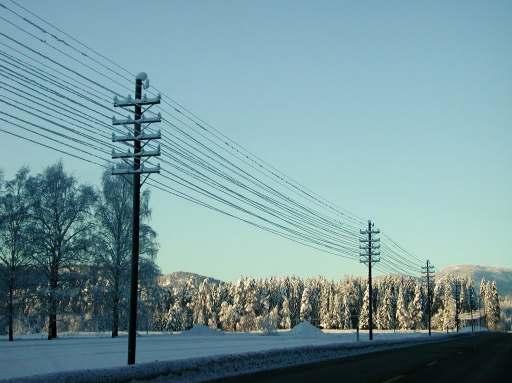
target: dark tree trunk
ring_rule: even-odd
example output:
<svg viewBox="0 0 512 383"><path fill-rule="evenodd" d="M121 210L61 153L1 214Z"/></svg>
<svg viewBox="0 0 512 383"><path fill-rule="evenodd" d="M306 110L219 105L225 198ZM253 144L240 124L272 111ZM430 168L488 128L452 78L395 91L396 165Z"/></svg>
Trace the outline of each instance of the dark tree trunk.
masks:
<svg viewBox="0 0 512 383"><path fill-rule="evenodd" d="M119 319L119 285L118 278L116 278L114 282L113 298L112 313L112 337L117 337L118 335Z"/></svg>
<svg viewBox="0 0 512 383"><path fill-rule="evenodd" d="M118 335L119 319L119 315L118 302L114 302L113 305L113 309L112 316L113 314L112 323L112 337L117 337Z"/></svg>
<svg viewBox="0 0 512 383"><path fill-rule="evenodd" d="M49 340L57 338L57 320L56 316L57 308L57 301L55 295L57 289L58 281L58 274L57 270L52 270L50 278L50 292L49 313L49 317L48 338Z"/></svg>

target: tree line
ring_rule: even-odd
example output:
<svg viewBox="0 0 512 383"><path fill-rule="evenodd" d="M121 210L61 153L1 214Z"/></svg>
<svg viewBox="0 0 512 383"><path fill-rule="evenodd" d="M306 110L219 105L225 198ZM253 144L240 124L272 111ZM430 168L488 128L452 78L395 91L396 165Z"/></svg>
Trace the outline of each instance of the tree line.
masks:
<svg viewBox="0 0 512 383"><path fill-rule="evenodd" d="M175 331L185 330L197 324L230 331L257 331L270 332L276 329L290 329L302 321L308 321L314 325L326 329L341 329L368 328L369 297L366 279L349 277L336 282L322 277L304 279L296 277L285 277L258 279L245 277L235 282L219 283L206 279L196 287L191 280L185 280L168 287L164 294L166 312L160 322L162 330ZM481 324L497 330L500 318L499 297L495 282L481 281L479 291L475 290L474 283L467 277L446 275L435 282L431 299L432 305L432 325L435 330L455 330L460 314L478 310L487 319ZM421 280L413 277L390 275L378 278L374 281L373 296L374 326L379 329L391 330L419 330L427 328L427 291Z"/></svg>
<svg viewBox="0 0 512 383"><path fill-rule="evenodd" d="M129 179L104 173L99 188L83 184L63 169L63 163L59 162L32 176L28 168L21 168L12 179L0 182L0 331L8 333L11 341L15 333L47 331L49 340L57 337L57 327L62 331L111 331L113 338L127 328L128 292L131 245L132 188ZM288 329L305 320L325 329L349 329L368 326L369 297L366 279L348 277L338 281L316 278L283 277L259 279L245 277L233 282L223 282L207 279L198 284L191 278L165 284L155 260L158 252L157 234L150 225L150 194L147 190L142 193L141 208L141 250L138 331L182 331L198 324L230 331L258 331L271 332L277 329ZM456 329L459 313L480 310L485 315L489 328L498 329L500 314L499 296L494 282L481 281L478 289L469 278L451 275L435 280L431 299L433 328L443 330ZM373 297L376 329L424 330L427 325L427 300L426 289L421 280L413 277L392 275L378 278L374 281Z"/></svg>

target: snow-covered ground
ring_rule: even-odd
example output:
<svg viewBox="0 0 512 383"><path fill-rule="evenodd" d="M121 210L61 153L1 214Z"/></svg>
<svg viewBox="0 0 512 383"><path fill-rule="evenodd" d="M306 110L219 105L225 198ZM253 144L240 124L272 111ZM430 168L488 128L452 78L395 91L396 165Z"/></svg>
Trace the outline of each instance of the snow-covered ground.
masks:
<svg viewBox="0 0 512 383"><path fill-rule="evenodd" d="M137 363L179 360L194 358L272 350L302 347L343 344L348 345L356 342L356 333L352 331L330 331L320 332L315 328L302 327L291 331L280 331L275 335L266 336L256 333L226 333L205 329L194 329L188 332L169 334L164 333L142 334L137 338ZM106 334L76 333L72 334L61 334L60 338L52 341L45 340L41 335L19 337L15 342L7 342L5 337L0 337L0 379L20 377L31 375L85 369L106 368L126 365L127 351L127 338L124 334L114 340ZM374 331L375 343L398 340L426 340L427 336L425 332L408 332ZM367 331L360 331L361 344L368 339ZM438 338L446 335L442 333L433 333L433 337Z"/></svg>

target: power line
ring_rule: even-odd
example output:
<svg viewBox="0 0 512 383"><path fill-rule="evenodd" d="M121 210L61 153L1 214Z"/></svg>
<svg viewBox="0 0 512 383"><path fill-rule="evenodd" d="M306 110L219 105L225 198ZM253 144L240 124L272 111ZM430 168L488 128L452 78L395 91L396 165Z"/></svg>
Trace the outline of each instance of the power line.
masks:
<svg viewBox="0 0 512 383"><path fill-rule="evenodd" d="M20 135L0 128L0 131L6 134L25 140L34 144L39 145L44 147L61 153L87 162L101 167L106 167L100 163L82 157L64 150L57 148L51 146L36 140L26 137ZM0 117L0 120L15 125L17 125L11 122ZM67 144L62 143L63 145Z"/></svg>
<svg viewBox="0 0 512 383"><path fill-rule="evenodd" d="M46 87L45 90L48 90ZM69 90L69 89L68 88L68 90Z"/></svg>
<svg viewBox="0 0 512 383"><path fill-rule="evenodd" d="M219 139L219 133L223 138L220 140L229 145L225 140L229 140L231 143L231 148L237 152L239 151L238 146L247 152L253 157L256 157L256 162L253 158L252 161L256 163L261 167L265 167L262 164L263 160L257 157L250 153L244 148L240 145L231 140L220 132L211 126L208 126L213 129L218 134L212 134ZM89 58L92 59L91 57L78 50L63 40L52 34L47 32L44 28L42 28L33 22L24 17L23 17L4 6L4 7L23 19L25 21L34 26L44 33L50 34L53 37L58 41L63 43L67 46L71 48ZM318 202L322 202L323 205L325 205L325 200L321 201L316 198L310 194L299 188L295 185L291 184L290 182L283 173L275 173L278 169L273 168L274 171L270 171L270 173L279 179L301 191ZM181 105L174 101L172 101L180 107L180 110L173 105L169 104L175 111L183 115L189 119L205 131L210 131L204 126L205 124L203 120L199 124L196 119L195 122L191 117L183 113L182 109L183 110L190 114L191 112L187 110ZM48 43L44 40L40 39L36 36L18 26L17 28L30 35L34 38L43 42L47 44L54 49L64 54L65 54L57 48ZM110 70L128 81L129 79L115 71ZM338 213L348 217L348 218L353 219L353 217L351 217L345 213L338 211ZM88 65L78 60L74 59L74 60L87 67L90 68ZM39 18L41 20L50 25L54 28L54 26L43 19ZM107 76L106 77L118 84L118 82ZM129 73L131 73L124 68L120 67ZM100 63L104 67L110 69L106 66ZM329 208L333 209L332 204ZM95 63L99 63L96 59ZM359 220L359 224L363 221ZM250 156L244 155L248 158ZM234 143L237 147L233 146ZM30 13L34 15L31 11ZM268 166L270 164L265 164ZM15 3L13 4L20 5ZM22 8L26 10L26 8ZM73 40L77 41L76 39Z"/></svg>
<svg viewBox="0 0 512 383"><path fill-rule="evenodd" d="M165 161L183 174L255 208L283 221L287 224L296 225L310 235L320 235L325 244L333 244L330 238L341 244L344 236L348 239L356 237L353 224L360 225L363 221L349 212L344 211L267 163L201 119L177 102L168 97L171 101L164 100L165 104L173 110L167 115L193 131L211 144L222 149L239 161L262 174L286 189L321 207L336 213L352 223L337 221L322 214L258 178L202 143L168 120L163 120L167 125L177 130L183 137L181 144L164 139L163 150ZM70 81L53 79L46 71L23 62L8 54L3 54L3 62L10 60L9 65L15 66L35 77L98 106L110 111L103 103L95 100L106 95L99 91L96 97L94 93L95 88L86 85L81 80L88 82L111 94L118 93L69 67L1 32L1 36L72 74L78 77L84 92L78 92L72 88ZM109 67L31 20L1 4L0 5L43 33L47 34L62 44L125 80L130 79ZM408 268L414 270L418 267L410 258L419 259L404 250L389 238L396 250L384 244L385 254L389 256L391 267L402 271ZM124 88L129 89L118 81L101 73L96 69L63 51L28 31L2 17L0 17L18 29L97 74ZM128 70L69 35L14 1L9 1L54 28L93 53L131 75ZM42 87L44 91L58 96L105 119L109 117L92 108L48 87ZM40 86L38 82L15 73L16 79ZM241 191L235 190L216 180L212 176L227 181ZM8 78L14 82L11 69L1 66L12 76ZM250 193L262 201L249 198L243 193ZM76 109L71 114L78 117L82 111ZM44 64L45 69L57 70ZM102 126L107 126L102 120L98 119ZM17 50L6 44L0 42L4 46ZM189 123L180 118L176 114L184 117ZM65 115L66 118L75 119L70 115ZM66 78L76 80L66 74ZM35 60L29 55L23 56ZM203 133L208 133L214 140ZM199 168L209 173L200 172Z"/></svg>
<svg viewBox="0 0 512 383"><path fill-rule="evenodd" d="M185 199L195 204L199 205L244 222L261 229L272 233L297 243L323 252L329 254L352 260L357 259L353 256L347 256L341 252L331 251L312 245L306 241L301 240L285 233L280 232L269 227L266 227L240 217L197 199L175 189L159 181L148 181L148 184L160 190L168 193L180 198ZM108 170L108 166L102 164L79 156L72 153L38 141L1 129L0 130L5 133L44 147L72 157L80 159ZM50 137L33 132L50 140L66 146L67 144ZM19 125L0 117L0 120L18 126Z"/></svg>
<svg viewBox="0 0 512 383"><path fill-rule="evenodd" d="M56 142L67 147L98 159L106 161L106 159L90 153L82 149L61 141L41 133L11 121L4 118L0 117L0 121L2 121L30 132L39 136ZM49 129L41 128L44 130L70 140L74 141L76 140L72 139L65 135L53 132ZM30 125L40 128L37 124L26 122ZM98 163L90 159L89 162L94 163ZM0 111L1 114L8 115L1 111ZM26 121L19 119L24 122ZM14 133L11 135L15 135ZM80 141L77 142L80 143Z"/></svg>

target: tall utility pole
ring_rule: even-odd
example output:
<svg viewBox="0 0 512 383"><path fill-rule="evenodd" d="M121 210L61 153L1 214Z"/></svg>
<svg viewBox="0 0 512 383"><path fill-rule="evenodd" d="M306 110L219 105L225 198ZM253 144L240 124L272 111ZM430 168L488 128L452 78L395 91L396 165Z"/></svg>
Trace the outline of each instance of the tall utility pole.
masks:
<svg viewBox="0 0 512 383"><path fill-rule="evenodd" d="M426 262L426 266L422 267L423 271L422 270L427 289L427 304L428 324L428 328L429 336L431 336L431 328L432 294L432 286L434 275L434 267L428 259Z"/></svg>
<svg viewBox="0 0 512 383"><path fill-rule="evenodd" d="M379 234L381 230L373 229L374 224L369 219L367 229L360 230L360 234L365 237L360 238L360 249L364 251L360 253L360 263L368 264L368 282L369 304L369 321L368 325L369 329L369 340L373 340L373 303L372 280L372 264L380 261L380 251L374 251L380 249L380 239L375 237L374 235Z"/></svg>
<svg viewBox="0 0 512 383"><path fill-rule="evenodd" d="M153 97L142 96L142 89L149 88L149 81L145 73L140 73L136 76L135 85L135 98L133 99L129 96L125 98L114 97L114 106L134 114L133 120L129 115L127 119L119 120L113 117L112 122L114 126L124 126L128 131L123 135L112 134L112 142L122 142L128 146L132 146L133 151L119 152L112 150L112 159L121 159L126 164L112 168L112 175L133 175L133 202L132 235L131 276L130 291L128 347L128 365L135 364L136 347L137 309L139 260L140 210L140 190L142 185L151 173L159 173L160 169L159 165L151 167L144 166L145 162L152 158L160 155L160 146L150 149L150 143L161 138L160 130L151 131L150 125L161 121L161 116L153 114L147 118L143 115L154 105L160 103L160 95ZM147 175L141 184L141 174ZM133 141L133 145L128 144Z"/></svg>

